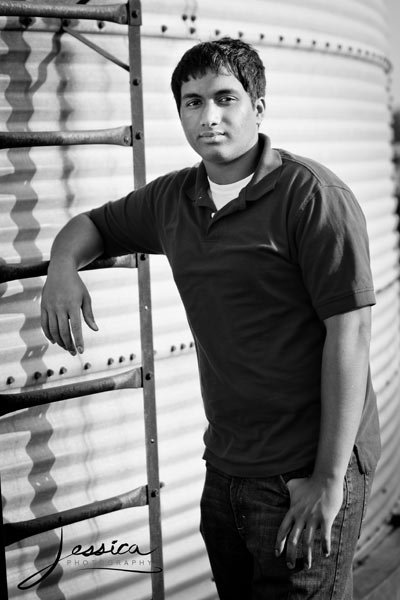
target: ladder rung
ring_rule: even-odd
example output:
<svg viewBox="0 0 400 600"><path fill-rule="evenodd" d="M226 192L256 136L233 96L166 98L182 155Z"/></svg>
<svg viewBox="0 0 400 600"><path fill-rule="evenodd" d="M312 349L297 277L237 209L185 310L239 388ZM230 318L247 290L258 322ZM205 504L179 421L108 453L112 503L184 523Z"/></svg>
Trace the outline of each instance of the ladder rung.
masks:
<svg viewBox="0 0 400 600"><path fill-rule="evenodd" d="M7 546L32 536L54 529L92 518L109 513L132 507L144 506L148 504L148 486L145 485L128 492L119 495L71 509L47 515L30 520L4 524L4 531L5 545Z"/></svg>
<svg viewBox="0 0 400 600"><path fill-rule="evenodd" d="M73 4L69 5L58 3L53 5L43 2L34 3L14 0L0 0L0 16L35 17L43 17L69 19L83 19L114 22L120 24L128 24L128 14L127 5L121 4L90 6Z"/></svg>
<svg viewBox="0 0 400 600"><path fill-rule="evenodd" d="M120 373L88 381L76 382L60 386L38 389L32 389L15 393L0 394L0 416L23 409L68 399L78 397L121 389L135 388L139 388L143 386L142 368L138 368Z"/></svg>
<svg viewBox="0 0 400 600"><path fill-rule="evenodd" d="M25 147L44 146L82 145L93 144L109 144L125 146L132 146L132 128L129 126L99 130L65 131L32 131L0 132L0 149L9 148Z"/></svg>
<svg viewBox="0 0 400 600"><path fill-rule="evenodd" d="M0 264L0 284L11 281L36 277L45 276L47 272L49 261L42 261L34 264L27 265L19 263L15 264ZM137 258L136 254L131 254L120 257L105 259L98 259L79 270L81 271L111 268L137 268Z"/></svg>

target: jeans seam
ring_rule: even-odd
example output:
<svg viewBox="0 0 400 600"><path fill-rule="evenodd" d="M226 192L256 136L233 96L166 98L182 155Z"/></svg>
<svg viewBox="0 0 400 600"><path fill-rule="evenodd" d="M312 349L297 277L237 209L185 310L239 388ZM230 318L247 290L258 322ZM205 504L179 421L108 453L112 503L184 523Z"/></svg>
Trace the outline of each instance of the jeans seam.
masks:
<svg viewBox="0 0 400 600"><path fill-rule="evenodd" d="M336 560L334 577L331 596L329 600L333 600L336 596L338 579L340 579L338 575L340 570L343 553L343 536L342 534L347 522L348 518L348 511L351 500L352 491L351 473L351 469L349 469L346 474L344 480L345 496L343 500L343 515L342 520L340 525L339 534L338 546L336 554Z"/></svg>

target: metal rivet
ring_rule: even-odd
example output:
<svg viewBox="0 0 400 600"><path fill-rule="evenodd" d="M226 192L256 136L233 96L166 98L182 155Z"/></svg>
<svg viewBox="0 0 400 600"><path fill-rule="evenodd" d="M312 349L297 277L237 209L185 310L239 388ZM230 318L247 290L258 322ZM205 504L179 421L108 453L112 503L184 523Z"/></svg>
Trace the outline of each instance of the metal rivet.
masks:
<svg viewBox="0 0 400 600"><path fill-rule="evenodd" d="M42 375L41 372L36 372L33 374L33 378L36 380L40 379Z"/></svg>
<svg viewBox="0 0 400 600"><path fill-rule="evenodd" d="M192 340L189 345L190 348L193 348L194 347L194 343Z"/></svg>
<svg viewBox="0 0 400 600"><path fill-rule="evenodd" d="M129 358L131 359L129 360L134 360L136 357L137 356L133 353L131 353Z"/></svg>
<svg viewBox="0 0 400 600"><path fill-rule="evenodd" d="M60 376L61 375L66 374L68 370L67 369L66 367L61 367L59 371Z"/></svg>
<svg viewBox="0 0 400 600"><path fill-rule="evenodd" d="M300 44L301 42L301 38L297 38L296 41L297 44Z"/></svg>
<svg viewBox="0 0 400 600"><path fill-rule="evenodd" d="M105 26L105 22L103 21L99 21L98 20L97 25L99 29L103 29Z"/></svg>
<svg viewBox="0 0 400 600"><path fill-rule="evenodd" d="M124 356L120 356L119 359L119 363L123 363L125 361L125 357Z"/></svg>
<svg viewBox="0 0 400 600"><path fill-rule="evenodd" d="M197 17L196 15L191 15L191 17L190 17L192 22L196 21Z"/></svg>
<svg viewBox="0 0 400 600"><path fill-rule="evenodd" d="M171 346L170 351L172 352L176 351L176 346L172 345L174 346Z"/></svg>
<svg viewBox="0 0 400 600"><path fill-rule="evenodd" d="M241 38L243 37L244 33L242 31L238 31L238 37Z"/></svg>
<svg viewBox="0 0 400 600"><path fill-rule="evenodd" d="M139 86L141 82L141 79L139 78L134 78L132 82L133 85L135 86Z"/></svg>
<svg viewBox="0 0 400 600"><path fill-rule="evenodd" d="M132 13L131 12L133 18L136 19L139 17L139 11L137 10L133 10Z"/></svg>
<svg viewBox="0 0 400 600"><path fill-rule="evenodd" d="M140 254L140 260L144 261L145 259L146 261L147 256L146 254Z"/></svg>
<svg viewBox="0 0 400 600"><path fill-rule="evenodd" d="M328 42L327 41L325 45L327 49L328 48L330 47L330 43Z"/></svg>
<svg viewBox="0 0 400 600"><path fill-rule="evenodd" d="M196 31L196 28L192 27L189 28L189 33L193 35Z"/></svg>
<svg viewBox="0 0 400 600"><path fill-rule="evenodd" d="M314 47L317 43L317 41L316 40L312 40L312 44Z"/></svg>
<svg viewBox="0 0 400 600"><path fill-rule="evenodd" d="M29 27L34 23L34 19L30 17L20 17L19 20L20 24L24 27L28 28Z"/></svg>
<svg viewBox="0 0 400 600"><path fill-rule="evenodd" d="M148 382L149 381L153 378L152 377L151 373L147 373L145 376L145 378Z"/></svg>
<svg viewBox="0 0 400 600"><path fill-rule="evenodd" d="M14 377L10 376L9 376L6 381L7 385L10 385L14 383L15 381Z"/></svg>
<svg viewBox="0 0 400 600"><path fill-rule="evenodd" d="M182 16L182 20L185 21L188 19L188 15L184 14Z"/></svg>
<svg viewBox="0 0 400 600"><path fill-rule="evenodd" d="M90 369L92 365L90 365L92 364L88 362L86 363L85 363L83 367L85 369L83 370L87 370Z"/></svg>
<svg viewBox="0 0 400 600"><path fill-rule="evenodd" d="M114 363L114 359L113 358L109 358L107 362L107 365L110 366Z"/></svg>
<svg viewBox="0 0 400 600"><path fill-rule="evenodd" d="M142 132L138 131L135 134L135 139L137 140L141 140L143 136Z"/></svg>
<svg viewBox="0 0 400 600"><path fill-rule="evenodd" d="M162 25L161 28L161 32L164 33L167 31L168 27L166 25Z"/></svg>
<svg viewBox="0 0 400 600"><path fill-rule="evenodd" d="M266 37L265 36L262 32L260 35L260 39L262 40Z"/></svg>
<svg viewBox="0 0 400 600"><path fill-rule="evenodd" d="M159 494L159 490L155 489L154 488L151 492L151 497L157 497Z"/></svg>
<svg viewBox="0 0 400 600"><path fill-rule="evenodd" d="M46 373L47 377L50 377L54 375L54 371L52 369L48 369Z"/></svg>
<svg viewBox="0 0 400 600"><path fill-rule="evenodd" d="M187 347L186 346L183 342L180 346L180 349L183 350Z"/></svg>
<svg viewBox="0 0 400 600"><path fill-rule="evenodd" d="M279 41L282 42L284 41L284 36L280 35L279 37Z"/></svg>
<svg viewBox="0 0 400 600"><path fill-rule="evenodd" d="M219 31L221 30L217 29L215 31L215 36L219 36L221 32Z"/></svg>
<svg viewBox="0 0 400 600"><path fill-rule="evenodd" d="M155 443L155 439L153 438L151 438L150 441L150 443L154 444Z"/></svg>

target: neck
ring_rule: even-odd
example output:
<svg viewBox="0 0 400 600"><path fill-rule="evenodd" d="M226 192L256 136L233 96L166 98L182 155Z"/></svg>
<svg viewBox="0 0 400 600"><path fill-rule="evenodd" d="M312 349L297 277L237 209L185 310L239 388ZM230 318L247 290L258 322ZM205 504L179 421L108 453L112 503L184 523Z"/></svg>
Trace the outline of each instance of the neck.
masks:
<svg viewBox="0 0 400 600"><path fill-rule="evenodd" d="M255 170L259 161L260 152L259 143L258 140L253 147L244 154L237 158L227 163L219 163L204 161L204 165L206 169L208 177L214 182L221 185L232 183L245 178L255 171Z"/></svg>

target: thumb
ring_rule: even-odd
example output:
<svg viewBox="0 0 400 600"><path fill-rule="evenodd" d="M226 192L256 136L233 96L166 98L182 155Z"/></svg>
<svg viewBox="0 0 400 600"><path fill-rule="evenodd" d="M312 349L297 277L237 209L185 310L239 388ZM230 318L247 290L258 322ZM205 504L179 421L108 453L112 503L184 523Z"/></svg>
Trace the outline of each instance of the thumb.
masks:
<svg viewBox="0 0 400 600"><path fill-rule="evenodd" d="M82 306L82 312L84 319L86 323L92 330L97 331L99 330L94 318L92 308L91 299L89 293L85 293L83 297Z"/></svg>

